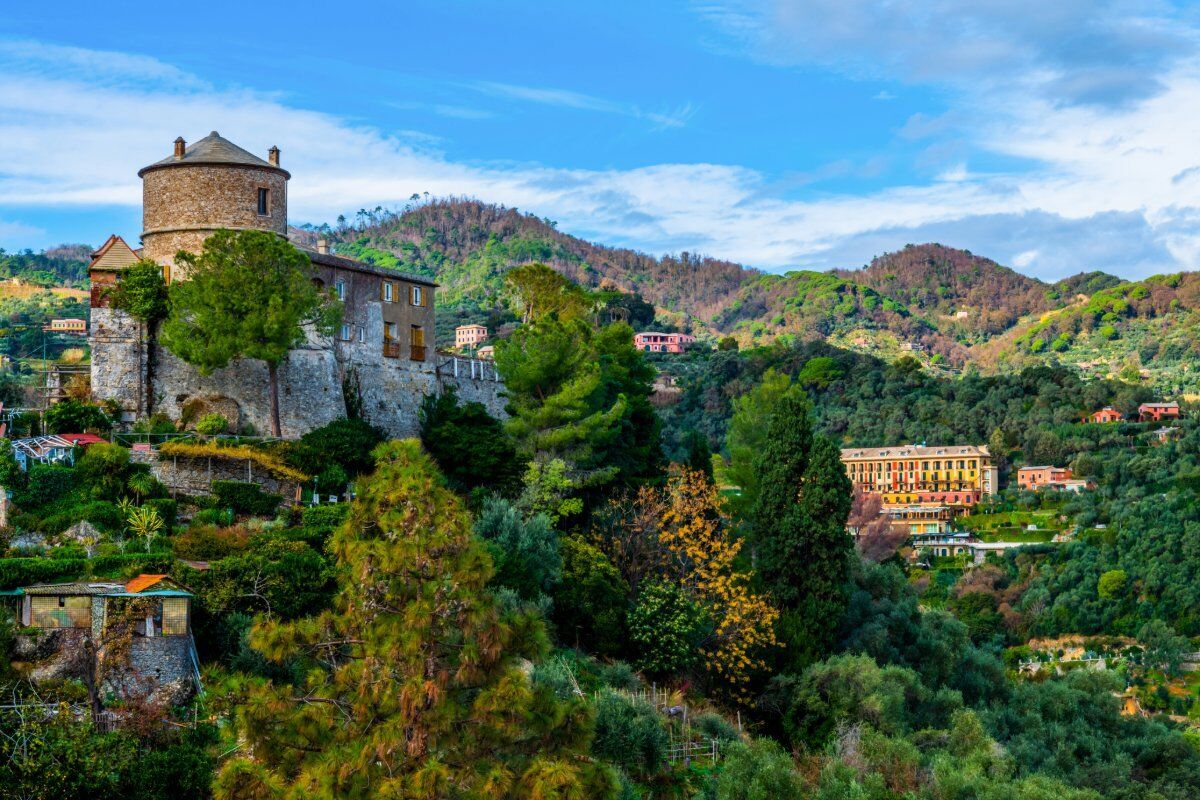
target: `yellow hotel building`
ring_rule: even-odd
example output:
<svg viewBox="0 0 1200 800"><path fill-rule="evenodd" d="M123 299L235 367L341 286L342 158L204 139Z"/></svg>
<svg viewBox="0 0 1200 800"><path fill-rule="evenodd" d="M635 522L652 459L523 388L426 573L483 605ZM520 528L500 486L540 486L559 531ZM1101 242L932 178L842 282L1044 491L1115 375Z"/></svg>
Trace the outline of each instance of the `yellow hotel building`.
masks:
<svg viewBox="0 0 1200 800"><path fill-rule="evenodd" d="M841 451L841 459L853 484L864 491L880 494L886 506L907 506L933 504L964 507L973 505L998 491L998 471L986 446L965 445L953 446L906 445L880 448L846 448Z"/></svg>

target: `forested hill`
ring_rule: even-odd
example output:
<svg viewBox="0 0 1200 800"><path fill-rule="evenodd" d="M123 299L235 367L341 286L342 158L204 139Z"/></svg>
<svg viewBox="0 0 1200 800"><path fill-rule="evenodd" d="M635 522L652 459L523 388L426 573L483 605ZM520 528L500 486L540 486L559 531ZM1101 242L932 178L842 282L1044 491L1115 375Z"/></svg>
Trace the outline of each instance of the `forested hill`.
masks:
<svg viewBox="0 0 1200 800"><path fill-rule="evenodd" d="M483 307L495 302L502 285L504 273L513 266L534 261L546 263L585 287L609 286L639 293L658 308L708 320L728 306L741 283L760 273L730 262L694 256L687 253L657 258L632 250L599 246L560 232L552 221L504 207L470 200L447 199L413 206L398 214L384 211L361 212L350 226L331 231L338 252L370 262L437 278L441 286L440 301L449 306L465 304ZM313 236L311 230L300 235Z"/></svg>
<svg viewBox="0 0 1200 800"><path fill-rule="evenodd" d="M604 247L561 232L552 221L509 208L462 198L416 202L399 212L363 211L335 227L294 230L296 238L310 244L320 232L330 237L339 253L374 263L436 278L442 287L438 298L446 325L494 319L506 271L514 266L535 261L545 262L582 285L638 293L659 311L658 327L674 326L711 337L734 336L742 346L782 340L818 340L887 357L913 353L928 363L959 367L974 364L985 370L1014 369L1036 362L1056 361L1101 375L1142 374L1165 391L1183 391L1193 380L1182 372L1195 350L1196 315L1190 274L1128 282L1101 272L1084 272L1051 284L1025 275L987 258L940 244L915 244L879 256L863 268L822 272L799 270L776 276L730 262L687 253L656 257L628 249Z"/></svg>
<svg viewBox="0 0 1200 800"><path fill-rule="evenodd" d="M43 286L85 286L87 279L87 268L93 248L83 244L66 244L38 253L27 250L16 253L8 253L0 248L0 279L18 278L27 283Z"/></svg>

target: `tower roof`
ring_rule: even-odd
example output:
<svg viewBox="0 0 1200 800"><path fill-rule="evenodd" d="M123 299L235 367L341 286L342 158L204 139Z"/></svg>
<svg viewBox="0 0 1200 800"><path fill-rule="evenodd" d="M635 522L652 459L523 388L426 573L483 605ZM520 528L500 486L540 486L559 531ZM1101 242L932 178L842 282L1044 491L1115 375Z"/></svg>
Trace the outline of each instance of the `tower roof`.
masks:
<svg viewBox="0 0 1200 800"><path fill-rule="evenodd" d="M285 170L262 159L224 138L215 130L186 148L181 156L169 156L143 168L138 173L139 177L152 170L177 166L216 165L232 165L251 166L277 172L290 179L290 174Z"/></svg>

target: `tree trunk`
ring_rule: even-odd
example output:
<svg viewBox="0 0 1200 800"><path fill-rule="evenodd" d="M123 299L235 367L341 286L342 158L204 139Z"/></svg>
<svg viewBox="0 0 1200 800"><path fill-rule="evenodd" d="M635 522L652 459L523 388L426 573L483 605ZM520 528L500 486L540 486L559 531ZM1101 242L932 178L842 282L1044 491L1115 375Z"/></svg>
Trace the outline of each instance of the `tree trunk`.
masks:
<svg viewBox="0 0 1200 800"><path fill-rule="evenodd" d="M153 320L143 326L146 332L145 353L145 371L144 378L145 382L144 411L148 417L153 413L154 401L153 383L155 360L154 347L157 333L158 321Z"/></svg>
<svg viewBox="0 0 1200 800"><path fill-rule="evenodd" d="M277 364L272 362L267 362L268 374L268 382L270 405L270 415L271 435L277 438L281 438L281 432L279 406L278 387Z"/></svg>

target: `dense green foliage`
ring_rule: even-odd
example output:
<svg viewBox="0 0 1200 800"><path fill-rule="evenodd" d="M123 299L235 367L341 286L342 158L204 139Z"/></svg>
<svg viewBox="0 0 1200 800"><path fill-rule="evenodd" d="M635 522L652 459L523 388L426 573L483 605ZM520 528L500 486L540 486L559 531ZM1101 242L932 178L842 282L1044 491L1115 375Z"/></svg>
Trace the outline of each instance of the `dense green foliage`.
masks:
<svg viewBox="0 0 1200 800"><path fill-rule="evenodd" d="M420 409L420 437L423 445L437 463L452 488L467 492L480 488L507 495L515 493L525 467L517 456L516 449L500 422L489 415L484 406L476 401L460 405L454 387L449 387L444 393L425 396Z"/></svg>
<svg viewBox="0 0 1200 800"><path fill-rule="evenodd" d="M320 332L329 333L341 318L341 304L315 287L310 259L282 238L271 233L252 230L235 231L221 230L206 239L201 254L181 253L178 257L179 265L187 271L188 280L172 283L170 290L171 313L163 325L161 340L170 351L205 374L243 358L263 360L267 366L273 436L280 436L277 368L291 348L303 341L303 324L312 323Z"/></svg>

